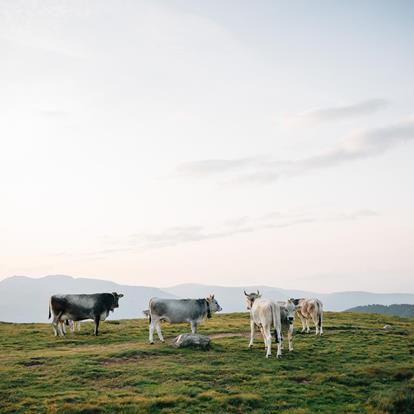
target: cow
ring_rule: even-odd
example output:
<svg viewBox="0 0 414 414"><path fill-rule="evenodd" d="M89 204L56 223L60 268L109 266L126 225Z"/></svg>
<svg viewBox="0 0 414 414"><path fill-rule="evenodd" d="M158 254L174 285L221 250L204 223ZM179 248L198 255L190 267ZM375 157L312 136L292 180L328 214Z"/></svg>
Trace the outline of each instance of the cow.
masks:
<svg viewBox="0 0 414 414"><path fill-rule="evenodd" d="M288 341L289 351L293 351L293 340L292 342L293 337L294 325L293 326L296 309L295 305L290 299L286 301L279 301L277 302L280 306L281 323L282 331L282 350L283 348L283 331L287 329L288 335Z"/></svg>
<svg viewBox="0 0 414 414"><path fill-rule="evenodd" d="M290 299L295 304L297 313L301 321L302 325L302 332L306 331L308 334L310 331L309 324L309 320L312 319L316 329L316 335L323 335L323 305L321 301L315 298L301 298L299 299Z"/></svg>
<svg viewBox="0 0 414 414"><path fill-rule="evenodd" d="M213 313L221 311L222 309L214 297L214 295L210 295L207 299L172 299L152 298L149 302L149 341L152 345L155 342L153 337L155 328L161 342L165 342L161 330L161 321L166 321L173 324L178 323L187 322L191 324L191 330L194 335L197 331L198 325L207 318L211 318Z"/></svg>
<svg viewBox="0 0 414 414"><path fill-rule="evenodd" d="M70 320L77 322L83 320L92 319L95 323L94 333L97 337L98 333L99 323L107 318L110 312L119 307L119 299L125 295L114 292L112 293L82 294L73 294L55 295L51 296L49 304L49 320L53 314L52 326L54 331L55 336L64 336L66 333L63 322Z"/></svg>
<svg viewBox="0 0 414 414"><path fill-rule="evenodd" d="M271 329L273 324L274 333L277 346L277 358L281 357L281 326L280 305L270 299L262 298L259 292L249 294L244 291L247 303L247 309L250 310L250 326L251 330L250 341L248 347L252 349L255 332L255 326L259 327L261 331L266 349L266 358L271 357L271 346L272 340Z"/></svg>

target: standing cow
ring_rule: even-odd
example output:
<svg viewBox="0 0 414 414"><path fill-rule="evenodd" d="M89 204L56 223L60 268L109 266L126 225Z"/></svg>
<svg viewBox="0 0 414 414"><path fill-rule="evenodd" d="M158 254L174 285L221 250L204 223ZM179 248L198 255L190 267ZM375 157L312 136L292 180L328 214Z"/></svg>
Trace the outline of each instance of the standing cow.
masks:
<svg viewBox="0 0 414 414"><path fill-rule="evenodd" d="M250 337L249 348L252 348L255 332L255 325L260 328L264 341L266 349L266 358L271 357L271 346L272 340L271 329L273 324L274 333L277 346L277 357L281 357L281 326L280 305L270 299L261 298L260 292L247 294L245 290L244 292L247 303L247 309L250 310L250 321L251 333Z"/></svg>
<svg viewBox="0 0 414 414"><path fill-rule="evenodd" d="M309 324L309 320L313 319L312 320L315 326L316 330L316 335L323 335L323 305L321 301L315 298L302 298L298 299L290 299L295 304L297 313L301 320L302 324L302 332L306 331L308 334L310 331Z"/></svg>
<svg viewBox="0 0 414 414"><path fill-rule="evenodd" d="M124 294L112 293L82 294L76 294L54 295L50 298L49 311L49 319L53 314L53 319L52 324L55 336L59 335L64 336L66 332L62 326L64 321L71 320L74 322L88 319L92 319L95 323L94 335L98 335L99 323L107 318L110 312L119 307L119 300Z"/></svg>
<svg viewBox="0 0 414 414"><path fill-rule="evenodd" d="M285 302L283 301L278 301L280 308L281 321L282 331L282 350L283 348L283 331L287 329L288 337L288 341L289 351L293 351L293 340L294 322L294 318L296 310L296 307L293 301L290 299Z"/></svg>
<svg viewBox="0 0 414 414"><path fill-rule="evenodd" d="M155 329L161 342L165 342L161 330L161 321L166 321L173 324L187 322L191 324L191 330L194 335L197 331L198 325L207 318L211 318L213 313L223 310L213 296L215 295L211 295L205 299L170 299L152 298L149 303L149 341L152 345L154 342L153 334Z"/></svg>

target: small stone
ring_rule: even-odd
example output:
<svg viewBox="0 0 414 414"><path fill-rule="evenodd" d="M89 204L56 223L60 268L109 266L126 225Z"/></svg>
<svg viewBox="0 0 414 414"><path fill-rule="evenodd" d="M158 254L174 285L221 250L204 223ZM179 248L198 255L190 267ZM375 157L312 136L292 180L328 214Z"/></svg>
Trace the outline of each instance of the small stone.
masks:
<svg viewBox="0 0 414 414"><path fill-rule="evenodd" d="M384 324L383 330L389 331L393 329L391 325L386 324L385 326Z"/></svg>
<svg viewBox="0 0 414 414"><path fill-rule="evenodd" d="M182 334L176 337L172 345L176 348L188 348L186 347L201 349L206 350L210 349L211 339L207 336L197 334L193 334L187 333L189 334Z"/></svg>

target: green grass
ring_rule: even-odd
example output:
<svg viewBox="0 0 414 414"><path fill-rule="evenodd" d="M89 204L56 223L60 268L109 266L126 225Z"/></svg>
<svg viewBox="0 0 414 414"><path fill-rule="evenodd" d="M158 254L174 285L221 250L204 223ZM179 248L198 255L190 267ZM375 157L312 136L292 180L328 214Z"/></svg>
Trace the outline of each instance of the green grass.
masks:
<svg viewBox="0 0 414 414"><path fill-rule="evenodd" d="M396 317L349 313L325 313L325 334L322 338L299 333L295 335L295 351L288 354L286 345L282 360L266 359L263 342L258 336L253 350L248 350L249 314L216 315L201 326L200 333L213 336L213 348L208 351L172 348L168 343L179 333L190 331L188 326L162 324L167 343L151 345L147 343L148 325L146 320L129 320L102 323L99 338L92 335L92 324L83 324L81 333L69 334L66 338L54 338L50 324L14 324L0 323L0 413L165 413L284 413L297 414L320 413L414 413L414 321ZM387 333L381 329L386 322L395 328Z"/></svg>

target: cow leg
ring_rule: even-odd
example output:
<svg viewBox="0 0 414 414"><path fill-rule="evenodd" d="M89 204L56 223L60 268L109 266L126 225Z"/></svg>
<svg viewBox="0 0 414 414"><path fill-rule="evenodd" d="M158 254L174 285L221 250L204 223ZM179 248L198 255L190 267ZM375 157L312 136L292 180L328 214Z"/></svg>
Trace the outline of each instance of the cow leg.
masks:
<svg viewBox="0 0 414 414"><path fill-rule="evenodd" d="M306 333L310 333L309 320L307 319L305 319L306 327Z"/></svg>
<svg viewBox="0 0 414 414"><path fill-rule="evenodd" d="M197 332L197 322L193 321L191 323L191 328L192 334L196 334Z"/></svg>
<svg viewBox="0 0 414 414"><path fill-rule="evenodd" d="M159 319L156 323L156 328L158 336L161 342L165 342L161 331L161 322Z"/></svg>
<svg viewBox="0 0 414 414"><path fill-rule="evenodd" d="M289 351L293 351L293 343L292 339L293 335L293 324L289 326L288 335Z"/></svg>
<svg viewBox="0 0 414 414"><path fill-rule="evenodd" d="M279 330L278 333L277 332L279 338L280 338L277 344L277 355L276 353L277 358L281 358L282 354L282 346L281 333Z"/></svg>
<svg viewBox="0 0 414 414"><path fill-rule="evenodd" d="M63 319L60 323L61 329L63 333L63 334L65 337L67 333L66 330L65 322Z"/></svg>
<svg viewBox="0 0 414 414"><path fill-rule="evenodd" d="M266 358L267 358L271 356L271 349L272 339L269 327L268 329L264 329L265 335L265 340L267 348L266 353Z"/></svg>
<svg viewBox="0 0 414 414"><path fill-rule="evenodd" d="M313 314L312 315L312 320L315 326L315 335L318 335L319 334L318 319L317 315L315 313Z"/></svg>
<svg viewBox="0 0 414 414"><path fill-rule="evenodd" d="M100 315L96 316L95 316L94 320L95 324L94 333L95 336L98 336L98 332L100 320Z"/></svg>
<svg viewBox="0 0 414 414"><path fill-rule="evenodd" d="M153 317L149 325L149 340L150 344L154 344L154 337L155 322Z"/></svg>
<svg viewBox="0 0 414 414"><path fill-rule="evenodd" d="M62 314L63 313L59 313L58 315L53 314L53 318L52 325L54 332L55 336L63 336L63 332L61 332L60 321L60 317Z"/></svg>
<svg viewBox="0 0 414 414"><path fill-rule="evenodd" d="M259 326L261 334L262 334L263 342L264 340L264 346L266 350L267 345L266 341L266 337L263 329L262 326Z"/></svg>
<svg viewBox="0 0 414 414"><path fill-rule="evenodd" d="M253 347L253 344L255 332L255 324L253 320L251 320L250 323L251 332L250 337L250 341L248 347L251 348Z"/></svg>
<svg viewBox="0 0 414 414"><path fill-rule="evenodd" d="M319 331L320 335L323 335L323 325L322 327L323 321L323 316L322 311L319 315L319 321L318 319L319 325Z"/></svg>
<svg viewBox="0 0 414 414"><path fill-rule="evenodd" d="M299 312L299 316L302 324L302 329L301 331L302 333L305 332L306 328L305 323L305 319Z"/></svg>

